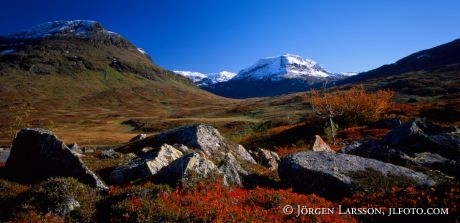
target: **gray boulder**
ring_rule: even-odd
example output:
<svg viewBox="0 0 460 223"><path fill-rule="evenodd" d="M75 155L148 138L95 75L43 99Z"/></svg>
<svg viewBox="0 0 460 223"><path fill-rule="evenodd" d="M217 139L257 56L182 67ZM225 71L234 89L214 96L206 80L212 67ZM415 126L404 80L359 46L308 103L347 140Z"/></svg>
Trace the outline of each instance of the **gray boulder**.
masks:
<svg viewBox="0 0 460 223"><path fill-rule="evenodd" d="M165 144L160 147L159 151L152 148L143 148L144 153L140 154L139 157L125 164L118 166L114 169L110 175L110 179L112 183L117 184L124 184L130 182L136 182L150 178L160 171L160 170L168 165L173 161L181 157L183 154L172 146Z"/></svg>
<svg viewBox="0 0 460 223"><path fill-rule="evenodd" d="M235 155L236 155L241 159L253 164L256 164L256 162L249 152L241 145L237 145L236 149L234 151Z"/></svg>
<svg viewBox="0 0 460 223"><path fill-rule="evenodd" d="M278 154L277 153L273 151L267 150L260 148L257 149L252 151L251 152L257 163L272 170L274 170L278 168L278 163L280 162L280 158Z"/></svg>
<svg viewBox="0 0 460 223"><path fill-rule="evenodd" d="M236 159L231 153L227 153L223 159L223 163L219 166L219 170L222 172L223 176L223 184L227 186L236 185L241 187L245 186L243 184L243 178L249 175L249 172L243 169L240 164Z"/></svg>
<svg viewBox="0 0 460 223"><path fill-rule="evenodd" d="M81 182L100 190L104 190L108 188L92 171L88 169L78 156L77 156L60 140L50 131L42 129L35 129L25 128L18 132L13 142L11 152L6 164L5 169L9 175L17 180L28 182L38 182L54 176L64 176L73 177L77 179Z"/></svg>
<svg viewBox="0 0 460 223"><path fill-rule="evenodd" d="M108 147L106 149L105 147L99 155L99 159L103 160L106 159L115 159L120 157L121 155L112 148Z"/></svg>
<svg viewBox="0 0 460 223"><path fill-rule="evenodd" d="M196 152L194 152L189 154L185 155L180 158L175 160L166 167L160 170L154 177L154 181L161 183L165 183L173 185L181 185L185 187L189 187L194 185L194 184L203 180L211 181L215 181L217 179L221 179L222 173L214 163L203 156Z"/></svg>
<svg viewBox="0 0 460 223"><path fill-rule="evenodd" d="M405 166L410 163L411 157L399 150L392 148L389 146L382 145L379 141L370 139L370 140L357 141L352 143L348 146L341 149L341 152L346 154L359 156L367 158L375 159L384 162L391 163L397 165Z"/></svg>
<svg viewBox="0 0 460 223"><path fill-rule="evenodd" d="M426 121L421 119L417 119L413 121L405 123L389 132L380 142L383 145L387 145L411 155L415 153L427 152L436 153L444 157L456 160L460 160L460 132L455 128L445 128Z"/></svg>
<svg viewBox="0 0 460 223"><path fill-rule="evenodd" d="M411 164L416 166L427 167L431 169L438 170L448 175L453 176L460 178L460 162L453 160L448 159L438 154L425 152L423 153L417 153L412 157L410 159Z"/></svg>
<svg viewBox="0 0 460 223"><path fill-rule="evenodd" d="M315 135L313 140L312 141L310 145L311 150L314 151L318 151L335 152L330 147L319 135Z"/></svg>
<svg viewBox="0 0 460 223"><path fill-rule="evenodd" d="M282 182L295 190L306 193L314 193L332 199L338 199L350 195L356 191L363 190L367 187L364 182L363 177L369 177L369 174L380 174L386 177L390 177L394 176L415 182L419 186L432 186L436 184L431 178L425 175L406 168L371 159L350 155L338 153L307 151L309 152L301 152L282 158L280 164L278 171Z"/></svg>

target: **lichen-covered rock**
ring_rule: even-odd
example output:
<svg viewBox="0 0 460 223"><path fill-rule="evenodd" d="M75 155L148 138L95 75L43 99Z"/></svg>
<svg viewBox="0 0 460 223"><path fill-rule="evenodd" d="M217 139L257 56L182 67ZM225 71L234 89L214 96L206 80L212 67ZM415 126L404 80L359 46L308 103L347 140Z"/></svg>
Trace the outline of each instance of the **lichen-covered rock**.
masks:
<svg viewBox="0 0 460 223"><path fill-rule="evenodd" d="M205 180L210 181L214 181L222 177L222 173L215 164L198 153L194 152L183 156L181 158L177 159L164 168L156 174L154 178L157 182L170 184L175 185L179 184L185 187L189 187L194 185L196 183Z"/></svg>
<svg viewBox="0 0 460 223"><path fill-rule="evenodd" d="M112 183L118 184L122 184L130 182L135 182L147 179L153 176L173 161L181 157L184 154L172 146L167 144L164 144L157 150L153 148L144 148L144 153L140 154L139 158L137 158L125 164L119 166L114 169L110 175L110 179Z"/></svg>
<svg viewBox="0 0 460 223"><path fill-rule="evenodd" d="M5 168L10 177L20 181L31 182L38 182L46 179L50 177L61 176L73 177L84 183L101 190L107 189L107 187L92 171L88 169L78 156L77 156L61 141L50 131L42 129L35 129L25 128L18 132L13 142L11 152L6 164Z"/></svg>
<svg viewBox="0 0 460 223"><path fill-rule="evenodd" d="M278 154L277 153L273 151L267 150L261 148L257 148L256 150L251 151L251 152L257 163L272 170L276 170L278 167L278 163L280 162L280 158Z"/></svg>
<svg viewBox="0 0 460 223"><path fill-rule="evenodd" d="M369 177L370 174L377 173L388 177L393 176L415 182L416 185L424 187L435 185L435 182L429 177L424 174L416 172L407 168L375 160L352 155L337 153L307 151L309 152L301 152L282 158L279 167L279 175L283 183L300 192L313 193L332 199L338 199L350 195L356 191L362 190L365 186L362 181L362 177ZM369 172L367 174L356 176L358 172Z"/></svg>
<svg viewBox="0 0 460 223"><path fill-rule="evenodd" d="M249 174L248 171L244 170L236 159L231 153L227 153L223 159L223 163L219 166L219 170L222 172L223 176L223 184L227 186L236 185L241 187L245 186L243 184L243 177L247 176Z"/></svg>

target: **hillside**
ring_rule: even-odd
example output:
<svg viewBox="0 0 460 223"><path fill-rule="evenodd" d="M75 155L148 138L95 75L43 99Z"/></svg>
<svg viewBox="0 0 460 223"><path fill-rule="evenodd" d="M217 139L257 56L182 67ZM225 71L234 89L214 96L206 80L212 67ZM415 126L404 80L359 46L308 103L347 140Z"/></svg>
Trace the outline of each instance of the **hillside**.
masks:
<svg viewBox="0 0 460 223"><path fill-rule="evenodd" d="M14 119L14 107L29 103L33 109L29 124L38 127L51 124L57 132L63 132L65 137L72 134L71 140L81 140L91 143L92 133L101 134L102 142L117 142L117 136L103 132L107 129L115 129L119 132L127 132L128 128L120 124L127 117L136 117L177 118L190 111L207 111L212 112L213 108L231 104L229 100L213 95L195 86L186 79L155 65L149 57L120 35L104 29L99 23L92 21L78 20L74 21L60 21L39 25L26 31L0 37L0 111L3 115L0 121L0 127L6 130ZM9 140L5 131L1 131L0 141L6 144ZM133 133L120 136L125 139L130 137Z"/></svg>

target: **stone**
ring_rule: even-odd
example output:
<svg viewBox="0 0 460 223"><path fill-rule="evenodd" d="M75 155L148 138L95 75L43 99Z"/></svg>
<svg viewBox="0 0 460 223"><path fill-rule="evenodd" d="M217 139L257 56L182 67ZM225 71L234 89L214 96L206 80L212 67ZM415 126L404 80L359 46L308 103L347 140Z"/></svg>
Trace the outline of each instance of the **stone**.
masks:
<svg viewBox="0 0 460 223"><path fill-rule="evenodd" d="M163 144L159 150L149 147L143 149L144 153L139 155L139 157L125 164L118 166L111 172L110 177L110 181L115 184L123 184L131 182L138 182L152 177L156 174L163 168L170 164L173 161L181 157L184 154L172 146L167 144Z"/></svg>
<svg viewBox="0 0 460 223"><path fill-rule="evenodd" d="M431 169L438 170L448 175L460 178L460 162L453 160L448 159L439 155L439 154L425 152L423 153L416 153L410 160L412 165L422 166L423 167L427 167Z"/></svg>
<svg viewBox="0 0 460 223"><path fill-rule="evenodd" d="M389 132L386 136L384 136L380 143L384 145L387 145L411 155L415 153L427 152L436 153L444 157L459 161L460 161L460 132L455 128L445 128L426 121L421 119L417 119L413 121L405 123Z"/></svg>
<svg viewBox="0 0 460 223"><path fill-rule="evenodd" d="M367 158L375 159L384 162L391 163L397 165L405 166L410 163L411 157L405 153L399 150L393 148L389 146L382 145L379 141L370 139L370 140L357 141L352 143L348 146L341 149L341 152L346 154L359 156Z"/></svg>
<svg viewBox="0 0 460 223"><path fill-rule="evenodd" d="M132 142L139 140L145 139L147 137L146 134L139 134L129 140L129 143Z"/></svg>
<svg viewBox="0 0 460 223"><path fill-rule="evenodd" d="M13 178L20 181L35 183L46 179L50 177L60 176L73 177L86 184L99 190L105 190L109 188L83 163L81 159L77 156L60 140L50 131L42 129L37 129L25 128L18 132L13 142L11 152L5 166L7 174Z"/></svg>
<svg viewBox="0 0 460 223"><path fill-rule="evenodd" d="M119 155L113 148L104 148L100 154L99 155L99 159L103 160L104 159L115 159L120 157L120 153Z"/></svg>
<svg viewBox="0 0 460 223"><path fill-rule="evenodd" d="M71 151L75 153L82 154L83 152L79 145L77 143L73 143L66 146L71 150Z"/></svg>
<svg viewBox="0 0 460 223"><path fill-rule="evenodd" d="M318 151L335 152L330 147L319 135L315 135L314 138L315 139L311 142L310 147L312 151Z"/></svg>
<svg viewBox="0 0 460 223"><path fill-rule="evenodd" d="M240 187L244 187L243 177L250 175L247 171L242 168L240 164L236 159L231 153L227 153L224 158L223 162L219 168L223 175L223 184L227 186L236 185Z"/></svg>
<svg viewBox="0 0 460 223"><path fill-rule="evenodd" d="M237 156L241 159L253 164L256 164L256 162L249 152L241 145L238 145L236 148L235 152Z"/></svg>
<svg viewBox="0 0 460 223"><path fill-rule="evenodd" d="M194 184L203 180L210 181L214 181L222 178L222 173L214 163L201 155L197 151L189 154L185 155L169 164L169 165L156 174L154 178L156 182L169 184L174 185L180 185L184 187L190 187L194 185Z"/></svg>
<svg viewBox="0 0 460 223"><path fill-rule="evenodd" d="M10 154L10 148L0 148L0 162L6 162Z"/></svg>
<svg viewBox="0 0 460 223"><path fill-rule="evenodd" d="M251 152L257 163L272 170L276 170L278 167L278 163L280 162L280 158L278 154L277 153L273 151L267 150L261 148L257 148L256 150L251 151Z"/></svg>
<svg viewBox="0 0 460 223"><path fill-rule="evenodd" d="M282 183L289 187L291 187L296 191L306 193L314 193L327 198L335 200L348 196L357 191L363 190L367 186L362 183L362 178L369 175L356 176L356 173L369 171L370 175L372 172L384 175L385 177L394 176L402 178L406 178L411 181L415 182L416 186L425 187L433 186L437 183L425 174L416 172L407 168L375 160L352 155L342 154L343 153L317 152L309 151L307 152L301 152L287 156L281 159L280 165L278 171Z"/></svg>

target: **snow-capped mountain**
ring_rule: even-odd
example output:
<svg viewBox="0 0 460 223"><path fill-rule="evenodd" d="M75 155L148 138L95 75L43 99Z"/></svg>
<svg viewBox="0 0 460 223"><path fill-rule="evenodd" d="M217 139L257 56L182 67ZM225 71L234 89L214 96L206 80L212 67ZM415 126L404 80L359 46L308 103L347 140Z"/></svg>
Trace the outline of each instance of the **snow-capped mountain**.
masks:
<svg viewBox="0 0 460 223"><path fill-rule="evenodd" d="M265 58L260 60L255 64L245 69L241 70L235 78L236 80L241 79L264 80L268 79L274 81L285 79L290 79L299 78L303 79L308 77L312 77L323 78L331 76L331 74L319 64L313 60L305 59L297 55L286 54L281 56L275 57Z"/></svg>
<svg viewBox="0 0 460 223"><path fill-rule="evenodd" d="M332 82L344 79L355 74L350 72L346 73L333 73L328 71L318 63L312 60L303 58L297 55L286 54L281 56L261 59L251 66L242 70L233 78L228 81L202 86L205 89L221 96L237 98L242 98L266 96L270 96L295 92L304 91L316 86L320 86L325 81Z"/></svg>
<svg viewBox="0 0 460 223"><path fill-rule="evenodd" d="M206 86L217 83L224 82L225 82L231 79L236 76L236 73L231 72L227 71L222 71L218 73L212 73L204 74L199 72L187 71L172 71L175 73L183 76L191 80L191 81L199 86Z"/></svg>
<svg viewBox="0 0 460 223"><path fill-rule="evenodd" d="M40 39L48 37L57 36L71 36L75 37L86 38L91 37L95 32L103 33L106 35L114 37L120 37L120 35L116 33L106 30L98 22L89 20L74 20L70 21L56 21L44 23L23 31L5 36L9 38L22 39Z"/></svg>

